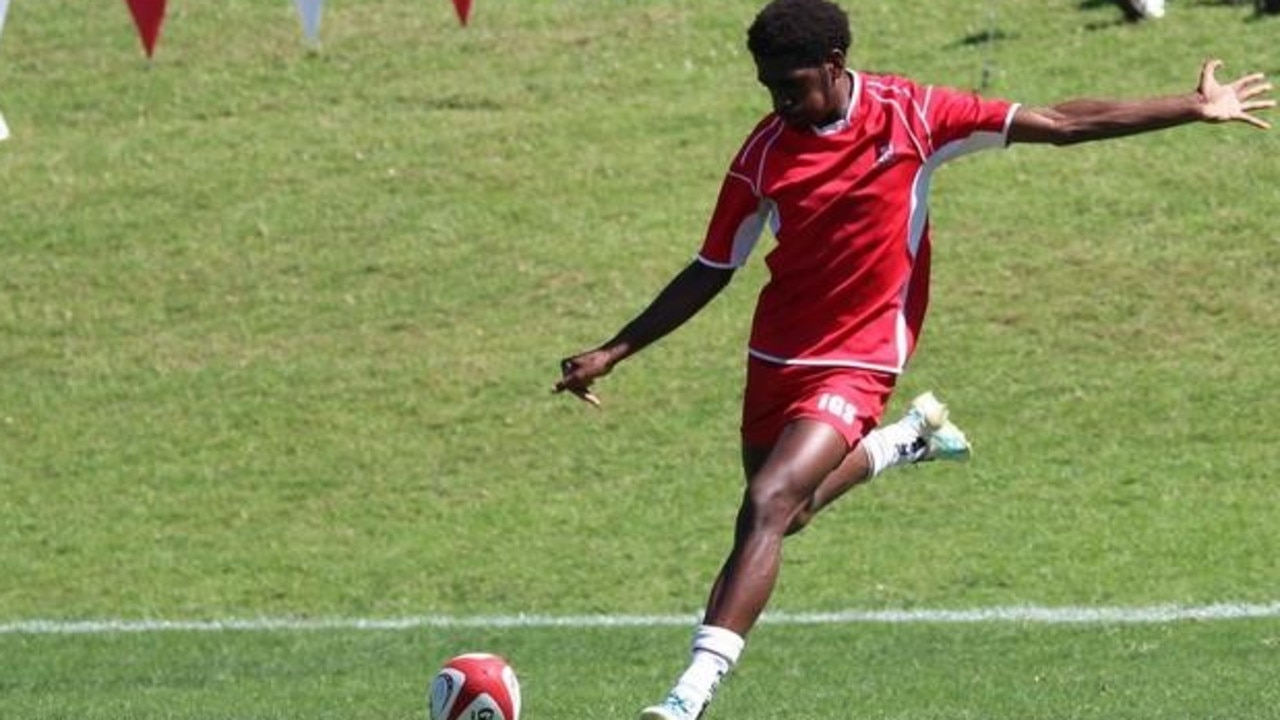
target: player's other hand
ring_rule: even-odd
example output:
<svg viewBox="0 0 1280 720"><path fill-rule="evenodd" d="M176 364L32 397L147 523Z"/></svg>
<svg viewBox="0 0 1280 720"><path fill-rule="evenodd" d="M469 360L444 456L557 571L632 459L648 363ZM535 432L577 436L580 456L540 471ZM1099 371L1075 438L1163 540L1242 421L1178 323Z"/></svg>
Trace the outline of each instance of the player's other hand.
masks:
<svg viewBox="0 0 1280 720"><path fill-rule="evenodd" d="M1255 115L1256 111L1273 108L1277 105L1275 99L1258 99L1272 90L1272 85L1261 72L1250 74L1224 85L1217 80L1216 73L1223 65L1222 60L1210 59L1202 66L1198 92L1203 100L1203 110L1205 119L1210 122L1242 121L1263 129L1270 129L1270 124Z"/></svg>
<svg viewBox="0 0 1280 720"><path fill-rule="evenodd" d="M612 368L611 356L603 350L593 350L563 359L560 364L561 376L553 388L553 393L569 392L580 399L596 407L600 407L600 399L589 389L595 379L609 373Z"/></svg>

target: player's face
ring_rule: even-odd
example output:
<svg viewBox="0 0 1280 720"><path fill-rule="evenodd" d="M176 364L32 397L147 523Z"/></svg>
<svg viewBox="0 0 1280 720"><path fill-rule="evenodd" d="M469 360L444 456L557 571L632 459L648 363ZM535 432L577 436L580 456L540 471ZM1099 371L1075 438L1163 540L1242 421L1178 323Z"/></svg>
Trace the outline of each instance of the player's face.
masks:
<svg viewBox="0 0 1280 720"><path fill-rule="evenodd" d="M835 52L819 66L800 64L790 59L756 58L758 80L769 91L774 110L788 125L799 128L825 125L840 118L847 107L847 99L837 92L838 78L844 74L843 54Z"/></svg>

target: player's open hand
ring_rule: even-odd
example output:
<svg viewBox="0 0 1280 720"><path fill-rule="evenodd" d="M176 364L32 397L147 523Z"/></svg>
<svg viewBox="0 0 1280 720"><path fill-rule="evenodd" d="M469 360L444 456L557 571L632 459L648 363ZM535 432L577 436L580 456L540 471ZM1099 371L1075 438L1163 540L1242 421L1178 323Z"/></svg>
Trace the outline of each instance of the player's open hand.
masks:
<svg viewBox="0 0 1280 720"><path fill-rule="evenodd" d="M611 356L603 350L594 350L561 360L561 377L556 383L553 389L554 393L568 392L595 407L600 407L600 399L589 389L595 379L609 373L612 368Z"/></svg>
<svg viewBox="0 0 1280 720"><path fill-rule="evenodd" d="M1256 111L1273 108L1277 105L1275 99L1259 99L1272 90L1272 85L1262 73L1249 74L1225 85L1217 80L1216 73L1223 65L1222 60L1212 59L1205 62L1202 68L1198 91L1203 99L1203 111L1208 122L1242 121L1263 129L1270 129L1270 124L1255 115Z"/></svg>

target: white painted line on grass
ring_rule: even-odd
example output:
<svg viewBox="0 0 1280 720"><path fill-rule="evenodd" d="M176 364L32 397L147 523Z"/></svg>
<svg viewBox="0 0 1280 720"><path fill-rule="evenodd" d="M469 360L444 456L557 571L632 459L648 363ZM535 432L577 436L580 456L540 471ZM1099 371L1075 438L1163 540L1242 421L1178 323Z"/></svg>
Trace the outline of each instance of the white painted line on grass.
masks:
<svg viewBox="0 0 1280 720"><path fill-rule="evenodd" d="M319 618L267 617L202 620L118 619L77 620L29 620L0 623L0 634L82 634L145 633L171 631L208 632L239 631L256 632L346 630L402 630L426 628L465 628L488 629L523 628L583 628L692 626L698 622L697 615L553 615L519 614L478 616L427 615L396 618ZM1224 603L1201 606L1166 605L1142 607L1059 607L1011 606L956 610L852 610L818 613L771 612L762 616L761 623L779 625L974 623L1075 624L1145 624L1191 621L1280 618L1280 601L1267 604Z"/></svg>

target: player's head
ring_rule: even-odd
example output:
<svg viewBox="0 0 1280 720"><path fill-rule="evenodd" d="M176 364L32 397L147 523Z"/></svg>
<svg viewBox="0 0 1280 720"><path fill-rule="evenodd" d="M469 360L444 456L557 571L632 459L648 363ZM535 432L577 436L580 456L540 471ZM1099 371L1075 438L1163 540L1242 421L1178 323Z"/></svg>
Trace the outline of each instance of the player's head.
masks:
<svg viewBox="0 0 1280 720"><path fill-rule="evenodd" d="M845 61L851 38L848 17L838 5L828 0L773 0L758 13L748 32L748 47L755 61L759 81L769 90L775 111L789 124L799 126L829 122L842 106L843 100L835 92L835 80L844 73Z"/></svg>

